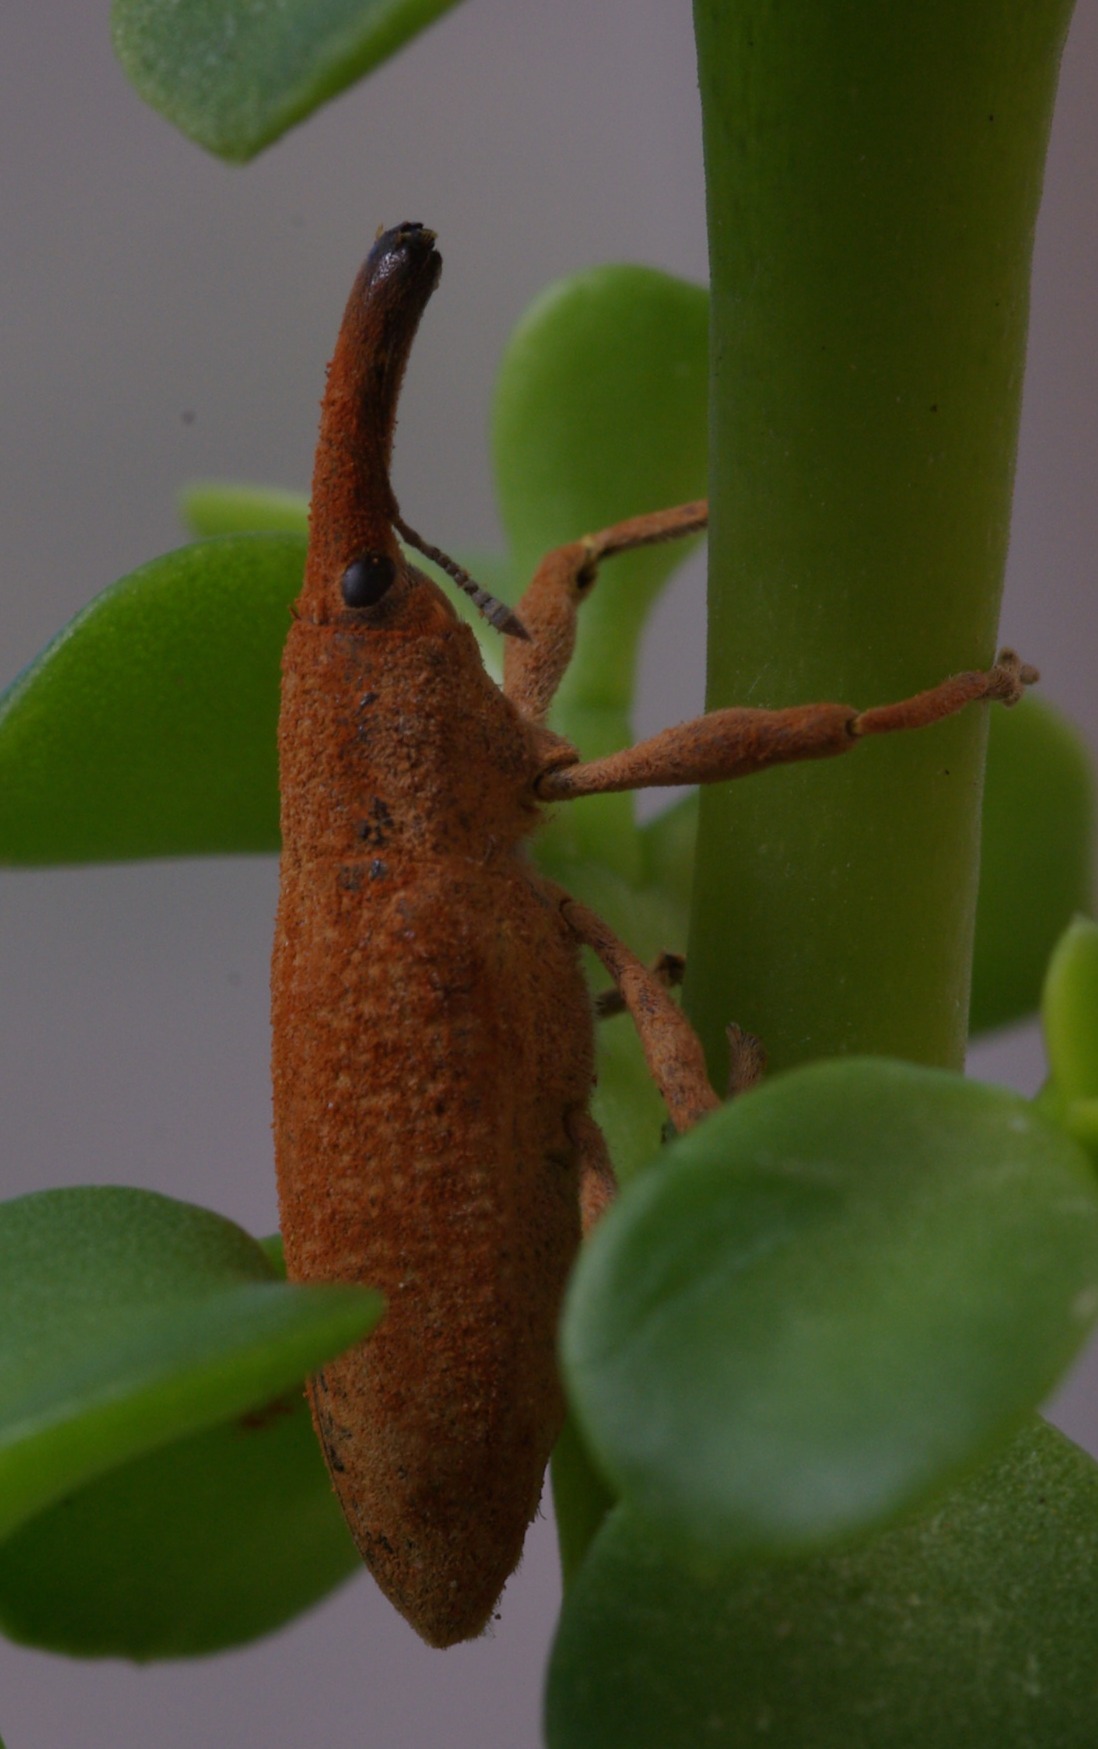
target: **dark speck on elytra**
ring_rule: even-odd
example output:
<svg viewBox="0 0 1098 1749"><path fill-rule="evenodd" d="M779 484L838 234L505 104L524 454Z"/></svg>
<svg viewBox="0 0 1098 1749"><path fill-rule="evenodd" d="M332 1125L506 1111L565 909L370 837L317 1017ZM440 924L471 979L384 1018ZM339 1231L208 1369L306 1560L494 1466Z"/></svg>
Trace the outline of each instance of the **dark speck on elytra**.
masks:
<svg viewBox="0 0 1098 1749"><path fill-rule="evenodd" d="M381 859L375 859L370 863L369 874L370 880L384 879L388 873L388 865Z"/></svg>
<svg viewBox="0 0 1098 1749"><path fill-rule="evenodd" d="M369 817L358 824L356 834L361 840L378 848L383 847L387 841L393 822L392 812L382 798L374 797L370 806Z"/></svg>

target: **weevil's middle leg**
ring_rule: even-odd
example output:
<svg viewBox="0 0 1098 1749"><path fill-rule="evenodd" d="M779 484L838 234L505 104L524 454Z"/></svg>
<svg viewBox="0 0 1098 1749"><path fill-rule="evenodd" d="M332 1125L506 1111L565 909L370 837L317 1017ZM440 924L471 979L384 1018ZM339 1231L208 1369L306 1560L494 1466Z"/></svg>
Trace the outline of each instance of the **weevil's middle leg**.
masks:
<svg viewBox="0 0 1098 1749"><path fill-rule="evenodd" d="M515 609L527 634L527 641L508 640L504 653L504 692L528 721L542 725L574 649L578 608L592 589L601 561L617 554L697 533L707 525L707 504L703 501L629 519L547 553Z"/></svg>
<svg viewBox="0 0 1098 1749"><path fill-rule="evenodd" d="M536 784L537 794L546 801L660 785L689 785L733 779L773 765L829 757L848 752L867 736L925 727L949 717L974 702L995 701L1013 705L1039 676L1011 650L1003 650L992 669L960 673L908 699L860 712L846 705L825 703L772 710L734 707L718 710L663 732L616 753L584 763L567 763L568 751L563 749L560 763L548 762Z"/></svg>

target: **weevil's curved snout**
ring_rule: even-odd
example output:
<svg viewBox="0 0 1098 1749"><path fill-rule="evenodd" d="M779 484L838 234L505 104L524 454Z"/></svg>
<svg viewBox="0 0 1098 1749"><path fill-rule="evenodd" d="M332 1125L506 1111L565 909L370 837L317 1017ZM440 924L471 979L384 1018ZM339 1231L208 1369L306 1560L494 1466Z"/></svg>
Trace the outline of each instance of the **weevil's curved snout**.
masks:
<svg viewBox="0 0 1098 1749"><path fill-rule="evenodd" d="M435 246L437 235L417 219L407 219L387 230L379 229L370 252L365 259L364 281L376 286L391 275L412 276L421 273L432 280L433 291L442 272L442 258Z"/></svg>
<svg viewBox="0 0 1098 1749"><path fill-rule="evenodd" d="M398 281L399 295L406 297L411 283L422 284L421 308L436 287L441 273L442 259L435 246L436 233L418 221L406 221L387 230L380 230L366 259L360 280L359 291L379 291L387 279Z"/></svg>
<svg viewBox="0 0 1098 1749"><path fill-rule="evenodd" d="M358 622L380 628L423 629L423 619L433 625L441 618L435 605L426 614L419 599L425 581L402 557L396 534L441 567L472 599L494 627L515 638L527 636L515 614L479 586L456 561L417 534L402 518L389 478L397 402L409 353L422 313L440 278L442 263L433 231L418 221L406 221L378 234L352 289L329 370L314 468L309 547L304 586L296 610L299 619L322 625L352 613Z"/></svg>

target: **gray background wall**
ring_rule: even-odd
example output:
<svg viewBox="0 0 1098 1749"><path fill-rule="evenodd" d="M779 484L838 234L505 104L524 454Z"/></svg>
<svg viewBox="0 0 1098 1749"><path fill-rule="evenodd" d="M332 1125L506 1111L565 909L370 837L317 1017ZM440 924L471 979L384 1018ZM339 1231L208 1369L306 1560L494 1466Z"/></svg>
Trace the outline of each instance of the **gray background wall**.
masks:
<svg viewBox="0 0 1098 1749"><path fill-rule="evenodd" d="M492 540L495 524L483 440L494 362L513 321L547 280L600 259L640 259L702 280L706 270L699 125L688 5L658 0L470 0L379 73L243 172L218 165L179 137L134 98L110 56L105 9L45 1L6 9L0 32L0 357L2 364L0 682L6 680L93 592L179 539L173 493L186 477L217 475L306 483L323 372L351 275L377 224L416 216L438 228L447 262L444 286L423 328L401 416L397 483L412 520L452 547ZM257 1233L276 1225L268 1131L266 974L275 871L269 862L229 861L16 874L0 881L0 1096L3 1194L84 1180L144 1184L220 1208ZM0 1724L11 1749L261 1743L275 1749L334 1740L393 1749L525 1749L537 1742L536 1699L558 1594L552 1530L539 1523L493 1638L443 1656L425 1650L362 1578L274 1642L188 1667L78 1666L0 1645ZM1098 206L1093 195L1098 154L1098 2L1081 0L1066 60L1038 243L1032 337L1004 634L1042 667L1047 695L1065 704L1098 743L1095 687L1098 416ZM661 663L648 662L638 722L647 729L699 709L702 690L701 572L697 567L677 584L652 629ZM1042 1074L1033 1035L1026 1029L979 1051L976 1072L1032 1090ZM1059 1401L1061 1420L1098 1450L1094 1357Z"/></svg>

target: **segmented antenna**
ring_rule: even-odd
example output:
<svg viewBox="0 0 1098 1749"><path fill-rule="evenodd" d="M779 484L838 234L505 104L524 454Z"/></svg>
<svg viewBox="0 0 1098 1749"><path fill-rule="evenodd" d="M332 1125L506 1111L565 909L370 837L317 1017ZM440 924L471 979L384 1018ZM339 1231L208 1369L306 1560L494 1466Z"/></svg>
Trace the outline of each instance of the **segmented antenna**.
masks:
<svg viewBox="0 0 1098 1749"><path fill-rule="evenodd" d="M455 561L440 549L427 542L407 524L397 511L393 517L393 526L407 542L446 573L472 600L485 619L503 634L529 641L529 635L521 621L511 608L484 589Z"/></svg>

